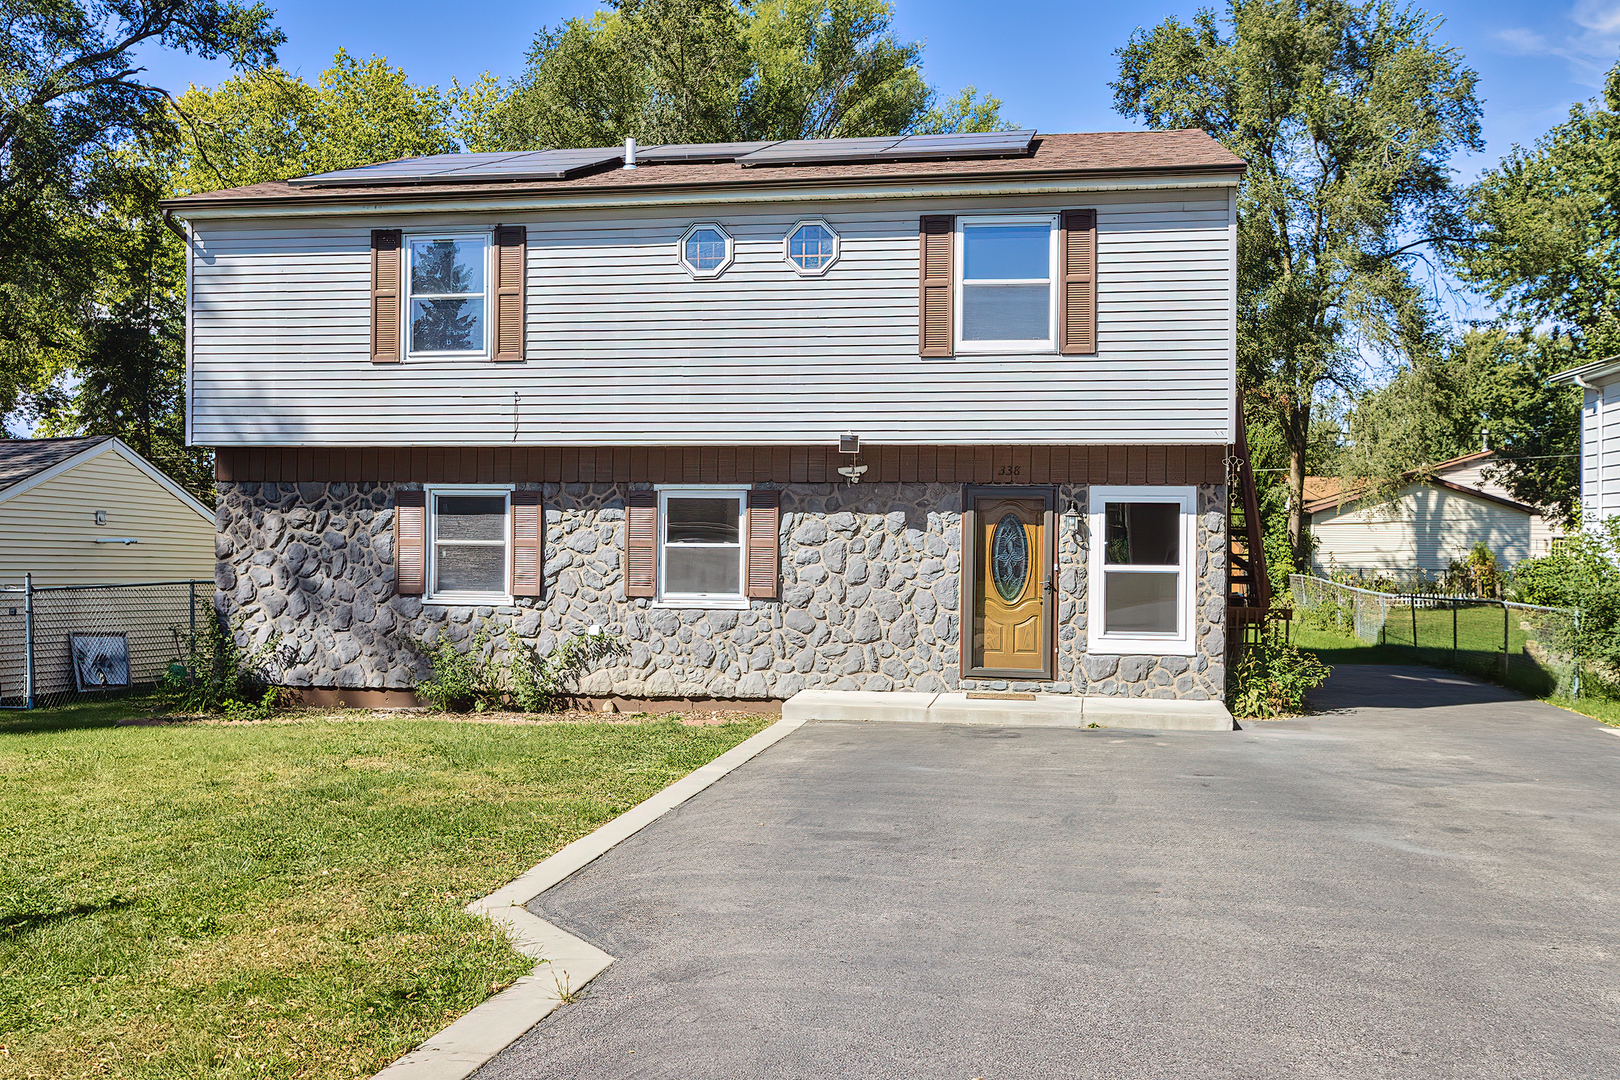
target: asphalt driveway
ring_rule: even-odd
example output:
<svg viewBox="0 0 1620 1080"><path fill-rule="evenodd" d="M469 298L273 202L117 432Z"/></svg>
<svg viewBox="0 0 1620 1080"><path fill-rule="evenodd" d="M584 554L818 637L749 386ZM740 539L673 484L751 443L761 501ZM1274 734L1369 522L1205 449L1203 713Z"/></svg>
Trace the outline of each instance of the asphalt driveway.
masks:
<svg viewBox="0 0 1620 1080"><path fill-rule="evenodd" d="M1343 668L1319 697L1326 714L1228 733L1087 731L845 723L810 724L537 900L534 911L618 957L577 1002L542 1022L479 1073L481 1078L838 1078L1251 1077L1616 1077L1620 1064L1620 735L1579 716L1427 668Z"/></svg>

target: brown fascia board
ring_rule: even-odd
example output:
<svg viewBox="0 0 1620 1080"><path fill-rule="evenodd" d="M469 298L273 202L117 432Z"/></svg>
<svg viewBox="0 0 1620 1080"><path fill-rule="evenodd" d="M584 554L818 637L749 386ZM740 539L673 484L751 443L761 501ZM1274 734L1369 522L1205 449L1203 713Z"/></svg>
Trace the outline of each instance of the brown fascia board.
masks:
<svg viewBox="0 0 1620 1080"><path fill-rule="evenodd" d="M778 179L735 183L604 185L574 188L560 186L536 189L514 181L507 187L463 185L453 190L445 187L415 190L342 189L325 195L314 191L294 195L209 197L206 193L160 201L160 207L183 217L187 209L224 207L313 206L336 206L394 201L439 201L496 200L506 195L534 198L556 195L680 194L723 187L737 192L820 185L834 187L861 183L901 187L922 183L1096 178L1100 179L1230 173L1239 178L1246 169L1245 165L1199 165L1086 170L1024 170L1013 172L935 173L898 176L863 176Z"/></svg>
<svg viewBox="0 0 1620 1080"><path fill-rule="evenodd" d="M1408 486L1426 484L1447 489L1461 494L1480 499L1532 515L1538 515L1542 512L1535 507L1437 477L1424 480L1415 478L1407 481ZM1368 497L1364 491L1319 500L1305 505L1304 512L1313 515L1324 510L1335 509L1360 503Z"/></svg>

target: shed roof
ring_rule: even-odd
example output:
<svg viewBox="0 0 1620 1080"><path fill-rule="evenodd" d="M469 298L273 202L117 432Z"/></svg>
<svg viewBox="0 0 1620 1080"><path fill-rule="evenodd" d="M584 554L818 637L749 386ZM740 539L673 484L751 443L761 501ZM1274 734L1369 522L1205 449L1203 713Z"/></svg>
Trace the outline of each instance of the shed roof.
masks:
<svg viewBox="0 0 1620 1080"><path fill-rule="evenodd" d="M0 440L0 491L64 461L89 448L107 441L112 436L90 436L41 439Z"/></svg>
<svg viewBox="0 0 1620 1080"><path fill-rule="evenodd" d="M1035 137L1032 152L1022 156L936 160L878 160L748 168L734 161L655 160L628 171L617 160L568 178L318 186L299 186L282 180L173 198L163 204L179 213L214 206L305 204L314 206L360 200L459 198L508 194L599 193L722 187L744 189L787 184L989 179L1178 172L1242 172L1245 163L1200 129L1170 131L1052 134Z"/></svg>

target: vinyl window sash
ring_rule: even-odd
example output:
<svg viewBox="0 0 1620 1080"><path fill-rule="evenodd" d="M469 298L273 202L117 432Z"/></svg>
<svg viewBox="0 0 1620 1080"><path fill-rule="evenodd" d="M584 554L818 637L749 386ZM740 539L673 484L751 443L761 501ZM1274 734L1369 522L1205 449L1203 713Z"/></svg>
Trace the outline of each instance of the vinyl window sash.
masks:
<svg viewBox="0 0 1620 1080"><path fill-rule="evenodd" d="M1090 583L1087 618L1087 650L1101 654L1192 655L1196 652L1196 587L1197 490L1190 486L1097 486L1090 490L1088 510L1088 575ZM1106 563L1107 507L1111 503L1158 503L1178 506L1178 563L1171 564ZM1109 578L1125 574L1174 575L1178 578L1176 603L1177 631L1105 631Z"/></svg>
<svg viewBox="0 0 1620 1080"><path fill-rule="evenodd" d="M747 567L747 490L741 488L685 485L677 488L659 489L658 520L656 535L658 547L658 594L654 607L721 608L745 609L750 605L746 595ZM667 589L667 554L671 547L678 549L713 549L736 548L738 556L738 590L734 593L696 593L674 592ZM738 505L738 540L735 544L712 542L671 542L667 540L669 502L685 498L736 498Z"/></svg>
<svg viewBox="0 0 1620 1080"><path fill-rule="evenodd" d="M1059 254L1060 216L1056 214L1021 215L957 216L953 241L953 327L954 349L959 354L1045 354L1058 352L1058 324L1060 295ZM1048 293L1048 322L1046 339L968 340L963 337L965 312L964 291L973 286L1009 286L1046 284ZM1004 279L967 278L965 272L969 229L992 226L1043 225L1048 228L1048 272L1046 278Z"/></svg>
<svg viewBox="0 0 1620 1080"><path fill-rule="evenodd" d="M427 510L426 578L423 601L427 603L452 604L487 603L514 603L511 593L512 487L447 485L425 487ZM505 552L502 562L502 591L437 591L438 553L440 547L464 547L502 547ZM498 540L440 540L438 536L439 518L438 501L439 497L504 497L504 539Z"/></svg>
<svg viewBox="0 0 1620 1080"><path fill-rule="evenodd" d="M491 325L493 310L491 283L495 272L493 233L442 234L438 233L402 233L401 245L403 257L400 312L403 355L407 358L486 358L491 355ZM415 258L412 243L424 241L479 241L483 246L483 291L470 293L417 293L411 290ZM411 329L413 301L418 300L481 299L484 303L482 316L480 320L483 338L480 348L473 350L418 350L414 348Z"/></svg>

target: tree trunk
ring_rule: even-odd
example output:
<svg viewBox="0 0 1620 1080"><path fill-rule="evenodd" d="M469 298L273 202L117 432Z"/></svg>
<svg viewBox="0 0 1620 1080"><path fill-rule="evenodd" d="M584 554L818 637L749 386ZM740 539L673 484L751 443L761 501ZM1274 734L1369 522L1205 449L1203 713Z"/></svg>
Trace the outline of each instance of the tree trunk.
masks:
<svg viewBox="0 0 1620 1080"><path fill-rule="evenodd" d="M1288 489L1289 493L1287 528L1296 571L1308 572L1310 563L1309 536L1306 528L1304 510L1304 481L1310 429L1311 409L1308 399L1305 404L1288 408L1283 422L1283 432L1289 455Z"/></svg>

